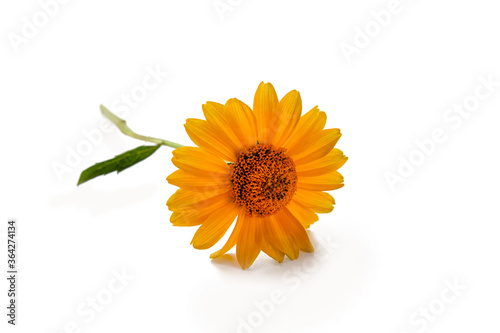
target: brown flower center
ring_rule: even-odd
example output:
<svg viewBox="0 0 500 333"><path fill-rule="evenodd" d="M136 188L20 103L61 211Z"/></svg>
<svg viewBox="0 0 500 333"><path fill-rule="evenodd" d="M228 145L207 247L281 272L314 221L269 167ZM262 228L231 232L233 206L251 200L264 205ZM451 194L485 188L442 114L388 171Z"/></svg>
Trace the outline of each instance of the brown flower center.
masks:
<svg viewBox="0 0 500 333"><path fill-rule="evenodd" d="M235 164L231 164L231 179L232 183L231 196L235 198L235 204L244 206L247 213L252 216L261 217L272 215L288 204L291 200L296 190L297 184L297 176L294 162L291 158L287 156L285 148L275 148L271 145L256 144L258 145L241 152L239 157Z"/></svg>

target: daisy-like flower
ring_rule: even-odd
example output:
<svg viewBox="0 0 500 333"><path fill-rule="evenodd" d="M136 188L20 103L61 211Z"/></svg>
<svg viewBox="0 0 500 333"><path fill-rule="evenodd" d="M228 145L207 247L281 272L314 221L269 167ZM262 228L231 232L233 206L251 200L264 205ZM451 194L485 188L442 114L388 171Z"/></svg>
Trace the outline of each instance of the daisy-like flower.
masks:
<svg viewBox="0 0 500 333"><path fill-rule="evenodd" d="M330 213L335 202L332 196L325 192L343 187L343 176L337 171L348 159L339 149L334 148L341 135L340 129L324 129L326 122L326 114L315 107L301 117L302 101L299 93L293 89L279 101L273 85L261 82L256 92L252 109L244 103L234 98L227 101L225 105L209 101L202 107L206 120L188 119L185 125L188 135L198 147L181 147L173 151L172 163L180 169L171 174L167 179L169 183L180 188L167 202L168 208L173 212L170 219L174 226L200 226L191 241L195 249L207 249L216 244L236 220L233 230L224 246L218 251L211 254L211 258L220 257L236 245L236 255L239 265L244 269L250 267L261 251L279 262L283 261L285 255L291 259L298 259L299 251L313 252L313 247L306 232L310 225L318 220L317 213Z"/></svg>

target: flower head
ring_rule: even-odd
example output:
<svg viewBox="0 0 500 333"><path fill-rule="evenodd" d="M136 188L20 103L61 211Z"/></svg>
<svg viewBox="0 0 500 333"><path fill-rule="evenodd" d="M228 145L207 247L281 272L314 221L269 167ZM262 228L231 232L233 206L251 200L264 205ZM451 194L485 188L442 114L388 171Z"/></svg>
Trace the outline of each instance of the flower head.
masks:
<svg viewBox="0 0 500 333"><path fill-rule="evenodd" d="M298 91L291 91L279 101L273 85L261 83L255 95L253 109L237 99L229 99L225 105L209 102L202 106L206 120L187 119L185 127L188 134L197 147L181 147L174 151L172 161L179 169L167 178L168 182L181 188L166 202L172 212L171 221L175 226L200 226L193 237L192 244L196 249L207 249L216 244L224 235L236 219L236 223L226 243L219 251L212 253L211 258L220 257L236 245L236 257L242 269L248 268L262 251L279 262L283 261L285 255L293 260L299 257L299 251L314 252L305 229L318 220L317 213L328 213L333 210L334 198L325 192L343 187L343 177L337 170L348 160L341 151L334 148L341 135L339 129L324 129L327 115L316 107L302 116L302 102Z"/></svg>

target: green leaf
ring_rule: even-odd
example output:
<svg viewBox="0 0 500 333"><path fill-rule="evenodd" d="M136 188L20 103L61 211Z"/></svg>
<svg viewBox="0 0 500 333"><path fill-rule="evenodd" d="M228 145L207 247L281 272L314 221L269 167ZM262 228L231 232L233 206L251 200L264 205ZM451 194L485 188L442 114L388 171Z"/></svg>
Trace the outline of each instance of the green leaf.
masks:
<svg viewBox="0 0 500 333"><path fill-rule="evenodd" d="M161 145L156 145L154 146L141 146L116 156L109 160L98 163L88 168L82 172L78 181L77 186L94 178L99 176L108 174L115 171L118 173L141 161L145 159L154 153Z"/></svg>

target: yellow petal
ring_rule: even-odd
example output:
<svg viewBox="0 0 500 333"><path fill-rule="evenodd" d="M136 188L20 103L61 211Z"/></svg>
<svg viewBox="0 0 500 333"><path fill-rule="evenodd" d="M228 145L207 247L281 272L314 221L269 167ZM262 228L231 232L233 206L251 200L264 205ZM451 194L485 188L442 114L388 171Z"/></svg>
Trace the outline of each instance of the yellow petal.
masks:
<svg viewBox="0 0 500 333"><path fill-rule="evenodd" d="M237 243L238 238L240 233L240 231L244 222L244 210L240 210L235 226L230 236L224 246L219 250L215 252L210 255L210 258L217 258L223 255L233 248Z"/></svg>
<svg viewBox="0 0 500 333"><path fill-rule="evenodd" d="M252 217L245 215L242 222L242 228L239 235L236 247L236 255L238 262L242 269L250 267L257 257L261 250L261 230L259 220L258 218Z"/></svg>
<svg viewBox="0 0 500 333"><path fill-rule="evenodd" d="M295 201L302 206L310 209L315 212L320 213L328 213L332 211L335 200L329 193L317 191L311 191L302 189L298 189L295 194L293 201ZM303 224L299 217L299 221Z"/></svg>
<svg viewBox="0 0 500 333"><path fill-rule="evenodd" d="M208 102L202 106L205 117L210 125L220 138L223 142L227 142L228 145L231 149L234 154L237 155L238 151L244 147L243 143L241 142L228 122L224 109L224 105L218 103L212 102Z"/></svg>
<svg viewBox="0 0 500 333"><path fill-rule="evenodd" d="M196 214L192 214L187 212L181 211L174 211L171 216L170 218L170 222L175 226L187 227L190 226L196 226L202 224L205 220L209 213L208 213L204 215L198 213Z"/></svg>
<svg viewBox="0 0 500 333"><path fill-rule="evenodd" d="M295 129L298 122L300 118L302 110L302 101L299 92L293 90L284 96L279 103L278 107L279 113L278 117L278 121L275 127L276 128L273 134L272 143L276 146L280 146L287 141L292 133Z"/></svg>
<svg viewBox="0 0 500 333"><path fill-rule="evenodd" d="M274 238L269 235L269 228L265 227L268 222L268 218L266 217L261 220L262 237L261 246L262 251L275 260L281 263L284 259L284 253L278 250L277 246L274 242Z"/></svg>
<svg viewBox="0 0 500 333"><path fill-rule="evenodd" d="M257 139L257 132L255 115L251 109L244 103L235 98L228 100L224 107L225 116L228 126L230 126L241 143L244 143L245 149L256 145Z"/></svg>
<svg viewBox="0 0 500 333"><path fill-rule="evenodd" d="M206 249L211 247L217 243L221 239L235 219L241 209L231 202L226 202L228 203L219 209L212 212L197 230L192 240L193 247L197 249Z"/></svg>
<svg viewBox="0 0 500 333"><path fill-rule="evenodd" d="M294 150L289 152L289 155L293 158L296 165L299 165L304 163L308 163L311 161L316 160L325 156L332 150L340 138L341 134L339 129L329 129L316 133L311 133L310 137L303 142L295 146Z"/></svg>
<svg viewBox="0 0 500 333"><path fill-rule="evenodd" d="M214 190L210 191L210 189L203 189L203 191L199 191L188 189L179 188L170 198L167 202L168 210L197 210L204 207L218 196L224 195L229 196L229 188L217 188Z"/></svg>
<svg viewBox="0 0 500 333"><path fill-rule="evenodd" d="M200 173L195 175L182 170L177 170L167 177L167 181L171 184L183 188L189 188L194 189L198 187L227 187L231 185L229 174L225 173L218 173L212 172Z"/></svg>
<svg viewBox="0 0 500 333"><path fill-rule="evenodd" d="M313 212L310 208L307 208L303 206L297 201L295 197L294 198L286 207L292 213L303 226L305 228L309 228L310 224L311 225L318 220L318 218L317 214Z"/></svg>
<svg viewBox="0 0 500 333"><path fill-rule="evenodd" d="M254 97L253 110L254 110L257 123L258 139L261 144L270 144L270 137L278 121L278 117L279 113L278 108L278 98L274 88L271 83L267 83L261 82Z"/></svg>
<svg viewBox="0 0 500 333"><path fill-rule="evenodd" d="M288 151L290 155L298 145L302 143L309 138L312 134L320 132L324 127L326 123L326 114L315 107L300 118L295 129L290 137L283 145Z"/></svg>
<svg viewBox="0 0 500 333"><path fill-rule="evenodd" d="M213 130L210 126L207 121L203 120L190 118L186 120L185 128L188 135L196 145L206 150L212 154L221 158L226 161L235 162L237 159L234 145L229 140L223 141L223 136Z"/></svg>
<svg viewBox="0 0 500 333"><path fill-rule="evenodd" d="M172 208L174 211L169 219L174 226L194 226L203 223L211 213L219 209L225 205L232 204L233 198L229 196L229 192L226 192L209 198L201 202L187 201L187 205L181 206L177 209Z"/></svg>
<svg viewBox="0 0 500 333"><path fill-rule="evenodd" d="M210 173L225 173L230 174L230 168L224 160L208 152L207 150L196 147L181 147L174 150L172 161L175 166L191 174Z"/></svg>
<svg viewBox="0 0 500 333"><path fill-rule="evenodd" d="M326 174L318 176L306 177L298 177L297 188L302 189L316 191L327 191L334 190L340 188L344 186L343 181L343 176L337 171L333 171L333 172Z"/></svg>
<svg viewBox="0 0 500 333"><path fill-rule="evenodd" d="M266 228L265 235L266 233L266 239L281 252L283 253L292 260L297 259L299 255L299 249L298 244L294 241L293 236L289 233L287 229L283 227L278 218L279 213L269 216L267 223L263 224L263 228Z"/></svg>
<svg viewBox="0 0 500 333"><path fill-rule="evenodd" d="M282 225L286 225L286 228L298 245L300 250L306 252L314 252L314 249L304 228L293 214L285 207L285 208L281 210L278 214L283 215L279 219Z"/></svg>
<svg viewBox="0 0 500 333"><path fill-rule="evenodd" d="M271 141L275 146L280 147L289 139L298 123L302 112L302 100L298 91L292 90L281 99L278 106L278 119L273 136Z"/></svg>
<svg viewBox="0 0 500 333"><path fill-rule="evenodd" d="M341 150L334 148L326 155L322 158L305 163L296 164L296 172L299 177L306 176L317 176L325 174L337 170L344 165L348 158L345 156Z"/></svg>

